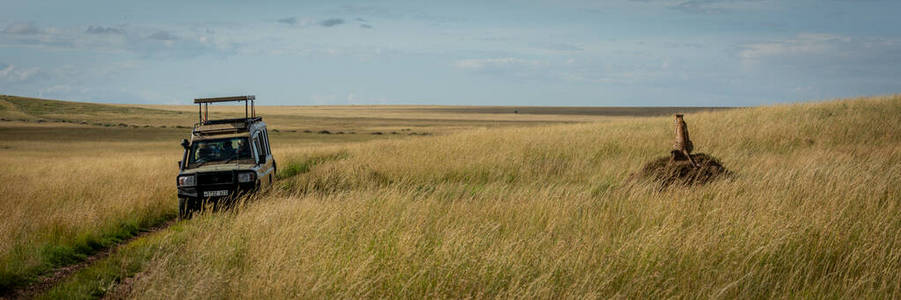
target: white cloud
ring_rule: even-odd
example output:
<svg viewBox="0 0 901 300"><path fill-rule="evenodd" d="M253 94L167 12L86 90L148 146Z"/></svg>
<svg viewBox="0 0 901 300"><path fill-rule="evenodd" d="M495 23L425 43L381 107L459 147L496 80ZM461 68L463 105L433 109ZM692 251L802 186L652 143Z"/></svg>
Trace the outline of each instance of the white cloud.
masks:
<svg viewBox="0 0 901 300"><path fill-rule="evenodd" d="M331 27L339 25L346 23L343 19L339 18L330 18L320 21L318 24L323 27Z"/></svg>
<svg viewBox="0 0 901 300"><path fill-rule="evenodd" d="M475 73L518 79L537 80L548 82L561 82L620 84L627 84L659 80L669 65L667 61L659 64L641 64L619 65L607 63L600 61L584 61L571 58L562 58L558 60L533 60L510 57L502 58L474 59L465 59L456 61L454 67Z"/></svg>
<svg viewBox="0 0 901 300"><path fill-rule="evenodd" d="M97 26L89 26L87 30L85 31L86 33L97 34L122 34L125 32L124 31L118 28L111 27Z"/></svg>
<svg viewBox="0 0 901 300"><path fill-rule="evenodd" d="M16 23L7 26L0 33L0 48L24 48L47 49L58 51L85 51L101 53L132 53L144 56L181 58L205 55L229 55L237 53L238 48L250 44L247 39L261 39L243 31L233 34L219 34L205 26L156 26L122 25L115 27L93 26L76 26L56 28L51 27L39 28L29 23Z"/></svg>
<svg viewBox="0 0 901 300"><path fill-rule="evenodd" d="M512 68L520 68L524 67L528 68L541 66L544 63L534 60L528 60L510 57L506 57L504 58L472 59L465 59L456 61L455 66L460 69L476 71L485 71Z"/></svg>
<svg viewBox="0 0 901 300"><path fill-rule="evenodd" d="M686 1L681 1L669 7L686 12L693 13L711 14L735 11L757 10L765 7L767 1L755 0L690 0Z"/></svg>
<svg viewBox="0 0 901 300"><path fill-rule="evenodd" d="M289 18L285 18L279 19L277 21L278 23L282 23L286 24L293 25L297 24L298 21L296 17L287 17Z"/></svg>
<svg viewBox="0 0 901 300"><path fill-rule="evenodd" d="M41 31L38 27L33 24L29 23L14 23L7 26L3 31L5 33L26 35L37 34L41 33Z"/></svg>
<svg viewBox="0 0 901 300"><path fill-rule="evenodd" d="M166 41L178 40L180 38L179 37L167 31L158 31L148 36L149 39L159 40Z"/></svg>
<svg viewBox="0 0 901 300"><path fill-rule="evenodd" d="M295 17L290 17L282 18L275 21L278 23L283 24L291 27L306 28L314 25L317 23L315 19L307 17L303 18Z"/></svg>
<svg viewBox="0 0 901 300"><path fill-rule="evenodd" d="M677 10L688 13L701 14L716 14L740 11L752 11L770 8L774 6L774 1L768 0L631 0L634 2L648 3L661 5L667 8Z"/></svg>
<svg viewBox="0 0 901 300"><path fill-rule="evenodd" d="M584 48L577 45L572 44L568 43L559 43L542 41L540 42L532 42L528 44L531 46L540 49L553 51L566 52L571 52L584 51Z"/></svg>
<svg viewBox="0 0 901 300"><path fill-rule="evenodd" d="M15 82L25 81L32 78L40 72L40 68L35 67L29 68L20 68L13 65L6 65L0 64L0 80L10 81Z"/></svg>
<svg viewBox="0 0 901 300"><path fill-rule="evenodd" d="M821 55L836 51L852 42L851 38L842 36L826 34L813 34L807 33L798 35L796 38L770 42L754 43L743 46L743 50L739 52L739 57L746 60L751 60L764 58L774 56L797 55Z"/></svg>
<svg viewBox="0 0 901 300"><path fill-rule="evenodd" d="M760 76L757 81L765 84L769 82L773 89L781 89L784 93L810 99L818 98L898 92L897 80L901 66L901 43L897 38L853 37L829 34L800 34L792 38L752 43L740 46L737 56L743 72Z"/></svg>

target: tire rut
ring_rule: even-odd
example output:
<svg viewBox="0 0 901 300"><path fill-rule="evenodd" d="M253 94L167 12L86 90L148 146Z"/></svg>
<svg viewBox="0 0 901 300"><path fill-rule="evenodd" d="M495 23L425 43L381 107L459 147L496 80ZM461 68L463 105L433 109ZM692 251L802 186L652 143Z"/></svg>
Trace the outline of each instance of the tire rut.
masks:
<svg viewBox="0 0 901 300"><path fill-rule="evenodd" d="M32 299L44 293L71 276L77 272L105 258L119 250L122 247L137 239L164 229L176 223L178 219L174 218L161 224L148 228L133 236L114 245L101 250L78 263L66 266L59 267L41 276L35 281L25 286L13 289L0 295L0 299Z"/></svg>

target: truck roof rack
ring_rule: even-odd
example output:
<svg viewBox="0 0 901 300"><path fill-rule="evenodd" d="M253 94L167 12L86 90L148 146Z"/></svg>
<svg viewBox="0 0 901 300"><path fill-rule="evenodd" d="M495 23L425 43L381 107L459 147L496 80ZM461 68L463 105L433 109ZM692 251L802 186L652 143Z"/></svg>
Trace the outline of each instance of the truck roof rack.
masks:
<svg viewBox="0 0 901 300"><path fill-rule="evenodd" d="M245 96L233 96L225 97L203 98L198 98L194 99L194 103L211 103L222 102L245 101L251 101L255 100L255 95L247 95Z"/></svg>
<svg viewBox="0 0 901 300"><path fill-rule="evenodd" d="M207 135L212 134L235 133L247 130L250 124L263 120L255 115L255 95L247 95L245 96L235 96L207 98L198 98L194 99L194 103L198 104L198 114L199 122L195 124L192 133L195 135ZM224 119L212 120L209 119L209 103L232 102L240 102L245 101L245 118ZM227 125L225 126L208 126L210 125ZM207 128L200 128L205 125Z"/></svg>
<svg viewBox="0 0 901 300"><path fill-rule="evenodd" d="M198 104L198 111L199 123L204 124L202 123L210 122L209 117L209 103L230 102L234 102L245 101L245 119L251 119L256 118L255 111L255 95L247 95L245 96L232 96L226 97L204 98L198 98L194 99L194 103Z"/></svg>
<svg viewBox="0 0 901 300"><path fill-rule="evenodd" d="M209 120L205 122L202 123L202 125L214 125L221 124L244 123L251 123L262 120L262 117L256 117L254 118L243 118L227 119Z"/></svg>

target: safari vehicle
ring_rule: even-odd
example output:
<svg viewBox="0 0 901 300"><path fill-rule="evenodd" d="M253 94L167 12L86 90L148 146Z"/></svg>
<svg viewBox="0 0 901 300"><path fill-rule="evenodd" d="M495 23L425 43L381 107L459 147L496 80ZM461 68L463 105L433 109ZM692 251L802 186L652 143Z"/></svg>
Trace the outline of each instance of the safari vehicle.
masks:
<svg viewBox="0 0 901 300"><path fill-rule="evenodd" d="M208 203L215 205L229 205L241 196L255 192L272 184L277 165L271 153L267 128L261 117L256 116L254 104L255 96L245 96L210 98L200 98L193 100L198 106L199 122L193 125L190 141L183 139L181 144L184 149L183 159L179 163L179 172L177 179L179 218L188 218ZM209 120L209 103L244 101L245 114L243 118Z"/></svg>

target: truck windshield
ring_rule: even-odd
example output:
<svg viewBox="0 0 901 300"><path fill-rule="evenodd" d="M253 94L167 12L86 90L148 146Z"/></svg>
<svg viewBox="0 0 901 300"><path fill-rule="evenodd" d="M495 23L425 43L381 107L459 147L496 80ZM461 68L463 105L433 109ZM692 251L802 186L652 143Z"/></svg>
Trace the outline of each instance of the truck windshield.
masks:
<svg viewBox="0 0 901 300"><path fill-rule="evenodd" d="M235 138L229 138L209 140L196 141L192 144L189 159L189 168L192 168L207 164L222 164L232 162L241 162L247 160L253 161L253 160L247 137L237 137Z"/></svg>

